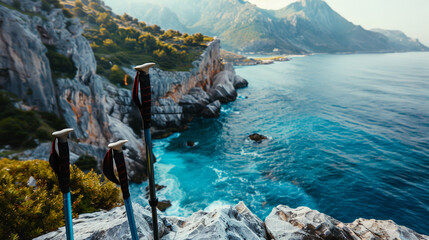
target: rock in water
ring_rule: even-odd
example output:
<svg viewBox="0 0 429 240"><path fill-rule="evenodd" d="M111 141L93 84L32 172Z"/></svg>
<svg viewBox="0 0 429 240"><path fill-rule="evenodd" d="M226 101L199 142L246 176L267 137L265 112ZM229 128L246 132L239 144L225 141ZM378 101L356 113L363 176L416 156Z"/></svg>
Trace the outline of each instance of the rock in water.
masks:
<svg viewBox="0 0 429 240"><path fill-rule="evenodd" d="M260 143L264 140L268 139L267 137L256 133L252 134L248 136L249 139L254 141L258 143Z"/></svg>
<svg viewBox="0 0 429 240"><path fill-rule="evenodd" d="M191 147L195 146L195 142L193 141L187 141L186 144L186 146Z"/></svg>
<svg viewBox="0 0 429 240"><path fill-rule="evenodd" d="M170 200L162 200L158 202L157 207L159 210L164 212L167 208L171 207L172 205Z"/></svg>
<svg viewBox="0 0 429 240"><path fill-rule="evenodd" d="M217 100L212 103L208 104L210 105L205 106L201 112L201 115L206 118L214 118L219 117L220 114L221 104L219 100Z"/></svg>

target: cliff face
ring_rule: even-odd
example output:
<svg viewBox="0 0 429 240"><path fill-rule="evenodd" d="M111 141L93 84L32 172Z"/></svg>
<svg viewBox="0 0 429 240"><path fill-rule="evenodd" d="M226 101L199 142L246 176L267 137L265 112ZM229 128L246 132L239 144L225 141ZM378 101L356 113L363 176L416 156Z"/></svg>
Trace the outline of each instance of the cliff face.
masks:
<svg viewBox="0 0 429 240"><path fill-rule="evenodd" d="M247 239L299 240L316 239L360 240L364 239L381 240L418 240L429 239L429 237L418 233L406 227L398 225L390 220L358 219L351 223L343 223L329 216L306 207L291 208L283 205L276 206L264 222L251 212L241 201L237 206L224 206L209 212L199 211L186 218L180 217L166 216L159 212L158 222L160 239L166 240L173 239ZM107 212L101 212L85 214L74 220L73 226L75 239L131 239L129 228L124 207L120 207ZM136 220L138 234L140 239L152 239L151 213L149 208L144 208L135 203L133 207ZM61 227L56 231L41 236L35 239L48 239L52 240L63 239L65 235L65 228Z"/></svg>
<svg viewBox="0 0 429 240"><path fill-rule="evenodd" d="M141 122L137 109L131 99L131 90L118 88L96 73L96 61L88 40L82 36L83 29L78 20L66 18L60 9L54 9L49 12L41 11L41 1L21 0L21 12L0 5L0 56L2 60L0 64L0 88L13 93L24 100L26 104L42 111L55 112L64 118L68 126L73 128L72 138L77 140L70 144L72 163L79 155L88 154L95 156L101 161L103 157L103 150L107 151L107 143L121 139L128 139L129 143L124 145L130 180L137 182L143 181L146 174L143 143L139 129ZM220 112L219 95L231 102L236 97L235 86L245 87L248 82L238 77L230 66L225 69L220 60L220 40L215 40L209 44L199 58L193 62L193 68L187 72L168 72L155 68L150 71L151 76L153 105L152 130L154 137L162 137L185 128L187 123L195 116L215 117ZM57 52L71 59L77 68L73 78L61 77L53 78L45 45L54 46ZM49 144L43 144L34 151L27 151L27 158L38 157L46 160L49 155ZM221 94L212 94L213 89L229 89ZM134 70L127 70L131 76L135 75Z"/></svg>

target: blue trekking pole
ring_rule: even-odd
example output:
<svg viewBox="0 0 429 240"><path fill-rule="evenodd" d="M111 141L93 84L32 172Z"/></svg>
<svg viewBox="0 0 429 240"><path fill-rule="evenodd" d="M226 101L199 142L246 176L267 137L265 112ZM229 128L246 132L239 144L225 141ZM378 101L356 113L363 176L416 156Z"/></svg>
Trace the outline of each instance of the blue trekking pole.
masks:
<svg viewBox="0 0 429 240"><path fill-rule="evenodd" d="M70 185L70 170L69 153L69 149L67 141L67 135L74 130L71 128L67 128L60 131L57 131L51 134L55 137L52 143L51 154L49 160L50 165L53 169L58 179L60 189L63 194L63 202L65 219L67 240L73 240L72 212L71 206Z"/></svg>
<svg viewBox="0 0 429 240"><path fill-rule="evenodd" d="M108 145L109 149L104 158L102 164L102 169L105 176L111 181L117 184L120 184L122 192L126 210L128 221L130 227L131 235L133 240L138 240L138 236L135 221L133 212L131 199L128 186L127 172L124 157L122 150L122 145L129 141L127 140L122 140L115 142ZM113 159L114 159L117 171L119 177L119 181L117 178L114 171L114 166Z"/></svg>
<svg viewBox="0 0 429 240"><path fill-rule="evenodd" d="M139 109L143 122L144 135L146 151L147 165L147 170L149 181L149 190L150 196L149 203L151 207L152 212L153 232L155 240L158 240L157 208L158 200L156 197L155 187L154 170L154 163L155 159L152 151L152 144L150 131L151 117L151 86L150 82L149 69L156 64L154 63L148 63L134 67L137 72L133 85L132 98ZM140 93L141 101L139 98L139 85L140 87Z"/></svg>

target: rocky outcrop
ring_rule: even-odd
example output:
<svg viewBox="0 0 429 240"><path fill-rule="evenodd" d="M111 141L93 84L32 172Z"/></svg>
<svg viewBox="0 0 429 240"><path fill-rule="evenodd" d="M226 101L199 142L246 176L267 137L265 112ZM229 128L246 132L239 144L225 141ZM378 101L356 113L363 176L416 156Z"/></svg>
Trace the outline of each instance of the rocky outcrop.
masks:
<svg viewBox="0 0 429 240"><path fill-rule="evenodd" d="M406 227L398 225L390 220L369 220L360 218L351 223L343 223L329 216L307 207L299 207L295 209L282 205L275 207L265 221L267 232L271 239L279 240L296 239L339 239L350 240L373 239L394 240L398 239L409 240L418 240L429 239L429 236L421 235Z"/></svg>
<svg viewBox="0 0 429 240"><path fill-rule="evenodd" d="M166 216L159 212L158 223L159 233L160 239L166 240L181 239L266 239L265 229L262 221L258 218L241 202L234 207L228 206L216 209L210 212L199 211L189 217L185 218ZM79 215L79 218L73 220L74 239L131 239L131 237L124 207L119 207L107 212L106 211ZM133 204L134 213L137 227L138 234L140 239L152 239L152 231L151 212L149 208L144 208L137 204ZM40 240L44 239L49 240L63 239L65 235L65 228L63 227L56 231L40 236L34 240Z"/></svg>
<svg viewBox="0 0 429 240"><path fill-rule="evenodd" d="M232 65L230 64L222 64L220 56L220 40L213 40L208 46L198 59L193 62L194 67L188 72L168 72L155 68L150 70L153 96L152 99L155 103L153 107L152 132L155 138L164 137L176 131L183 130L188 122L195 116L212 117L218 116L220 111L220 106L216 101L218 100L223 103L234 101L237 96L236 89L244 87L248 84L246 80L236 75Z"/></svg>
<svg viewBox="0 0 429 240"><path fill-rule="evenodd" d="M346 224L324 214L306 207L299 207L295 209L280 205L273 210L264 223L246 207L245 203L241 202L235 206L224 206L209 212L199 211L188 217L180 217L166 216L159 211L158 224L160 239L164 240L199 239L272 239L277 240L282 239L286 240L329 239L345 240L349 239L358 240L366 239L377 240L418 240L429 239L429 236L419 234L408 228L396 224L390 220L386 221L359 219L350 224ZM74 235L75 239L131 239L126 213L124 207L119 207L109 211L105 211L80 215L79 218L73 220ZM149 207L144 208L137 204L133 205L139 239L152 239L152 233L151 212ZM36 238L36 240L48 239L50 240L63 239L65 235L65 228L63 227L55 231Z"/></svg>

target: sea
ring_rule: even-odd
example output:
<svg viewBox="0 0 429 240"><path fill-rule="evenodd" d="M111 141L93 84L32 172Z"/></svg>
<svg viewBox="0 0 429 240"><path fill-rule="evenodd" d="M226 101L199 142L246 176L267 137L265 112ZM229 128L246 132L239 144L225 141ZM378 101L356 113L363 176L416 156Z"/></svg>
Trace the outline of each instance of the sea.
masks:
<svg viewBox="0 0 429 240"><path fill-rule="evenodd" d="M198 210L209 211L222 205L234 205L243 201L253 213L263 220L269 215L273 207L281 204L293 207L306 206L324 213L344 222L351 222L358 218L390 220L424 234L429 234L429 52L405 53L331 55L319 54L302 57L293 57L290 61L264 65L236 67L235 72L249 81L249 87L238 90L237 101L222 105L220 118L214 119L195 118L187 130L153 142L153 151L157 158L155 166L156 183L167 187L158 192L159 200L171 200L172 206L165 211L166 215L187 216ZM144 197L146 184L131 184L131 194L134 202L147 206L147 201ZM248 136L254 133L262 134L268 138L259 144L249 140ZM187 141L195 141L195 147L186 146Z"/></svg>

